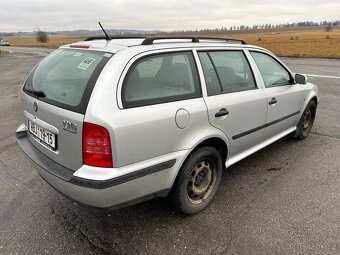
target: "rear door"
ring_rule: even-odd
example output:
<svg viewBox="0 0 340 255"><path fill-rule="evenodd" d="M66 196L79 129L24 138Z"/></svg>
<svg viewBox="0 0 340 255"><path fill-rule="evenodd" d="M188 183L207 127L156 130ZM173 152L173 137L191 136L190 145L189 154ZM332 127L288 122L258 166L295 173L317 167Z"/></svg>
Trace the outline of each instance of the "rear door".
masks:
<svg viewBox="0 0 340 255"><path fill-rule="evenodd" d="M262 77L265 88L265 92L267 96L268 108L268 113L267 126L264 135L263 140L269 139L297 125L300 113L302 102L302 97L301 86L295 83L291 73L275 58L263 52L251 51L250 53L254 60Z"/></svg>
<svg viewBox="0 0 340 255"><path fill-rule="evenodd" d="M28 135L30 142L43 153L58 163L72 170L76 170L82 166L82 128L84 116L88 102L90 96L95 83L103 67L111 55L100 52L96 52L83 50L67 49L58 49L45 58L32 72L25 83L23 90L22 100L25 119L28 130Z"/></svg>
<svg viewBox="0 0 340 255"><path fill-rule="evenodd" d="M207 92L205 99L208 109L209 120L211 124L224 132L229 139L231 147L229 153L231 158L260 143L263 134L267 116L267 107L266 96L263 89L258 88L246 57L242 50L212 50L210 51L199 51L198 54L203 70Z"/></svg>
<svg viewBox="0 0 340 255"><path fill-rule="evenodd" d="M205 131L205 127L210 125L206 117L207 110L202 95L197 70L192 51L183 49L184 50L162 50L143 53L134 57L124 71L118 92L120 110L115 116L115 133L114 138L116 149L116 166L126 165L189 148L198 135Z"/></svg>

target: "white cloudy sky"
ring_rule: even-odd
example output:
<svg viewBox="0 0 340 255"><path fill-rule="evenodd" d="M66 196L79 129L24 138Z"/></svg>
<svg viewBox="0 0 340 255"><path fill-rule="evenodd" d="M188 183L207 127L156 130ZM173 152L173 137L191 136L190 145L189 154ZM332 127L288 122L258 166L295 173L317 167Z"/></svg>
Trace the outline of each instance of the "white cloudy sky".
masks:
<svg viewBox="0 0 340 255"><path fill-rule="evenodd" d="M275 24L311 20L316 21L340 19L340 0L274 0L270 1L264 0L249 1L241 0L0 0L0 31L4 32L17 31L32 31L38 28L49 31L83 29L98 29L97 21L101 21L106 28L129 29L154 29L169 30L210 28L235 25L246 25L270 23Z"/></svg>

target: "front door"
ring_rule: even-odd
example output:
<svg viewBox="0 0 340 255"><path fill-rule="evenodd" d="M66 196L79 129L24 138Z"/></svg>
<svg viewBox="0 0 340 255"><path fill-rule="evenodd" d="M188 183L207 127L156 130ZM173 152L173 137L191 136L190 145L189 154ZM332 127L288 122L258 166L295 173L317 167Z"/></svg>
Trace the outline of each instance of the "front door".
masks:
<svg viewBox="0 0 340 255"><path fill-rule="evenodd" d="M250 52L255 61L260 72L265 86L265 92L267 96L268 108L268 114L266 127L263 139L263 141L267 140L296 126L299 119L302 102L302 94L300 85L295 83L293 78L289 71L279 62L271 56L261 52L257 52Z"/></svg>
<svg viewBox="0 0 340 255"><path fill-rule="evenodd" d="M220 50L218 51L202 51L198 52L204 75L207 91L207 96L205 100L208 110L209 120L212 125L221 130L227 135L230 143L229 154L230 158L234 157L247 150L259 144L263 135L265 125L267 116L267 103L266 96L263 90L258 88L243 50Z"/></svg>

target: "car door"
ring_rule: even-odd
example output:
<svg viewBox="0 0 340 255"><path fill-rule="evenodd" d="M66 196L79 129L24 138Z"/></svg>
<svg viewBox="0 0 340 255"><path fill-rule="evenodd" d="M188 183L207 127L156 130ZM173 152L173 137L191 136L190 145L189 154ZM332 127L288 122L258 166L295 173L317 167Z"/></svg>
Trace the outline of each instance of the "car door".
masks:
<svg viewBox="0 0 340 255"><path fill-rule="evenodd" d="M265 132L263 137L263 141L267 140L275 136L288 131L297 125L299 119L302 102L302 94L300 85L296 84L290 72L276 59L272 56L266 53L257 51L249 51L254 60L261 75L265 89L264 90L267 96L268 108L268 114Z"/></svg>
<svg viewBox="0 0 340 255"><path fill-rule="evenodd" d="M208 51L197 51L203 71L207 94L204 98L207 105L209 120L212 125L221 130L226 134L230 142L229 155L229 159L236 156L260 143L264 130L267 114L267 105L266 96L263 90L258 88L252 72L246 57L242 50L212 50Z"/></svg>
<svg viewBox="0 0 340 255"><path fill-rule="evenodd" d="M202 95L196 66L192 51L183 49L179 51L163 50L143 53L133 57L123 73L120 93L121 103L120 110L114 115L115 131L114 140L116 145L118 165L126 165L190 148L188 145L209 125L206 115L207 110Z"/></svg>

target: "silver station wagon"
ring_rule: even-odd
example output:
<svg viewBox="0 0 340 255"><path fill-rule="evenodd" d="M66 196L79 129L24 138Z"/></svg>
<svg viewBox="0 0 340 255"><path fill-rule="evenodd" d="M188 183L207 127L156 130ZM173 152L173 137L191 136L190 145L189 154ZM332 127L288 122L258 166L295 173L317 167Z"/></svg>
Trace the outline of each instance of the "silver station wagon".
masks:
<svg viewBox="0 0 340 255"><path fill-rule="evenodd" d="M207 207L216 193L221 180L223 170L253 153L287 135L300 139L306 138L312 127L319 99L317 86L307 82L305 75L294 74L274 55L266 49L249 45L245 41L238 39L191 36L158 36L143 38L89 38L84 41L60 47L42 60L29 75L22 90L22 102L25 121L16 132L17 142L26 155L37 165L37 171L50 185L65 195L81 203L94 207L110 209L142 201L151 198L168 196L175 209L188 214L196 213Z"/></svg>

